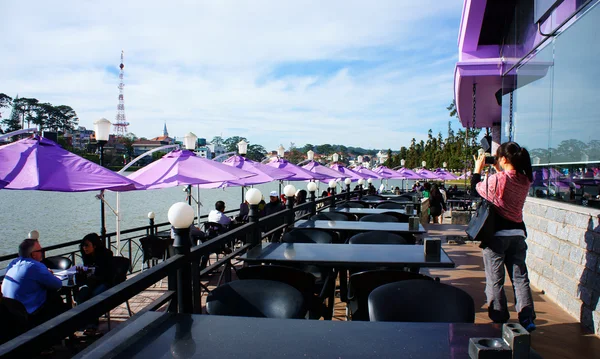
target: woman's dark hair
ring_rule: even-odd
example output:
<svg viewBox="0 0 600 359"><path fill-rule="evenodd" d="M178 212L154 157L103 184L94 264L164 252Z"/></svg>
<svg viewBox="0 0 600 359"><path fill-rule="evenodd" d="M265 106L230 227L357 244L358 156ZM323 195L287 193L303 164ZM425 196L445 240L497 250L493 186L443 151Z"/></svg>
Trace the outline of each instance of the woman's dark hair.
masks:
<svg viewBox="0 0 600 359"><path fill-rule="evenodd" d="M498 147L496 154L497 158L503 157L515 168L516 172L524 175L528 178L530 182L533 182L533 172L531 164L531 159L528 151L524 148L519 145L515 142L505 142Z"/></svg>
<svg viewBox="0 0 600 359"><path fill-rule="evenodd" d="M428 191L431 189L431 184L428 182L427 182L423 184L424 189Z"/></svg>
<svg viewBox="0 0 600 359"><path fill-rule="evenodd" d="M307 192L308 191L301 189L303 190L298 191L297 195L296 196L296 202L297 204L301 204L306 202Z"/></svg>
<svg viewBox="0 0 600 359"><path fill-rule="evenodd" d="M102 251L106 250L104 243L101 239L99 235L95 233L90 233L86 235L85 235L82 240L80 244L80 249L82 257L84 264L86 264L89 256L84 252L82 246L85 241L89 241L95 249L94 248L94 253L98 253Z"/></svg>
<svg viewBox="0 0 600 359"><path fill-rule="evenodd" d="M443 198L440 191L439 190L438 186L435 184L434 183L431 187L430 193L430 197L433 198Z"/></svg>

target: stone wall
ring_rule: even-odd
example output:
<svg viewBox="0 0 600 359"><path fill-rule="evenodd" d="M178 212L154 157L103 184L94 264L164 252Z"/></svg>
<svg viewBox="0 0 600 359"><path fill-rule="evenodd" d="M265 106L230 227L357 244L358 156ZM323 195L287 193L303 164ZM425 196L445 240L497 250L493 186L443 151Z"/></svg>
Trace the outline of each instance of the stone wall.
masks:
<svg viewBox="0 0 600 359"><path fill-rule="evenodd" d="M528 198L524 210L524 219L528 232L527 245L528 243L527 264L532 285L545 292L546 296L556 303L580 321L582 325L600 336L600 305L598 304L600 295L600 210L535 198Z"/></svg>

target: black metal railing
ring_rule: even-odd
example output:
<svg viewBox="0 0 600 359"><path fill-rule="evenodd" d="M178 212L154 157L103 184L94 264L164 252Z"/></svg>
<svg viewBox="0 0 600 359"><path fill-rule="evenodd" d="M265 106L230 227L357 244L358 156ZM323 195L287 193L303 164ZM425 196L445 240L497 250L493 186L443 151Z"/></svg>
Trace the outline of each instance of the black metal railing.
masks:
<svg viewBox="0 0 600 359"><path fill-rule="evenodd" d="M155 310L168 303L168 311L201 313L201 300L202 290L208 290L201 283L202 278L222 267L226 269L221 272L222 279L230 280L222 276L231 269L231 261L245 252L254 245L259 243L275 231L284 230L293 226L295 211L309 210L309 215L315 213L317 204L325 204L322 210L335 206L337 201L343 201L349 197L345 192L332 197L322 198L291 208L286 209L264 218L251 218L250 222L207 241L193 248L186 254L177 254L113 287L64 313L38 326L0 346L0 357L24 357L37 354L40 349L58 342L93 319L97 318L145 290L162 279L168 277L168 290L158 299L148 305L143 311ZM223 246L240 244L240 246L201 271L200 264L203 257L219 251ZM124 231L121 233L136 233L136 231L150 229L145 226ZM46 247L46 251L62 248L60 245ZM191 240L184 242L191 248ZM154 226L171 226L166 223ZM181 242L181 238L175 240L177 245ZM68 243L69 245L78 244L78 241ZM351 196L358 195L354 191ZM189 240L189 231L186 236Z"/></svg>

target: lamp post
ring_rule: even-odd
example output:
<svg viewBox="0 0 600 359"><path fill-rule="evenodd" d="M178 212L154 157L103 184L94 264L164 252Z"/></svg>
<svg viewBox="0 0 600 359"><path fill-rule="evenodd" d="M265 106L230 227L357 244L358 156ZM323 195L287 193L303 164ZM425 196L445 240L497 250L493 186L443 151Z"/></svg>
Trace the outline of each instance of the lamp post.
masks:
<svg viewBox="0 0 600 359"><path fill-rule="evenodd" d="M193 151L191 152L195 151L198 137L193 133L192 132L188 132L184 137L184 147L188 150Z"/></svg>
<svg viewBox="0 0 600 359"><path fill-rule="evenodd" d="M277 153L279 158L283 158L285 153L285 148L281 145L280 145L277 150Z"/></svg>
<svg viewBox="0 0 600 359"><path fill-rule="evenodd" d="M314 153L315 155L314 151L310 150L308 151L307 152L307 157L309 161L313 161L314 159Z"/></svg>
<svg viewBox="0 0 600 359"><path fill-rule="evenodd" d="M346 178L344 181L344 182L346 185L346 201L350 201L350 190L351 180L350 178Z"/></svg>
<svg viewBox="0 0 600 359"><path fill-rule="evenodd" d="M363 190L363 186L365 182L365 180L364 179L360 179L358 182L359 188L359 200L362 199Z"/></svg>
<svg viewBox="0 0 600 359"><path fill-rule="evenodd" d="M290 212L287 217L287 223L289 227L293 227L294 219L294 214L293 210L294 204L294 197L296 192L296 188L292 185L290 184L285 186L283 190L287 200L286 202L286 206L289 211L290 209Z"/></svg>
<svg viewBox="0 0 600 359"><path fill-rule="evenodd" d="M446 169L447 167L447 162L443 162L443 168Z"/></svg>
<svg viewBox="0 0 600 359"><path fill-rule="evenodd" d="M154 222L155 214L156 213L152 212L153 211L149 212L147 216L149 220L149 224L150 228L149 231L149 235L154 235L154 228L155 220Z"/></svg>
<svg viewBox="0 0 600 359"><path fill-rule="evenodd" d="M253 228L248 232L246 242L251 244L253 246L260 244L260 234L258 224L259 216L258 205L262 198L262 194L259 189L254 188L250 188L246 193L245 198L249 205L249 211L248 215L249 219L249 222L253 224Z"/></svg>
<svg viewBox="0 0 600 359"><path fill-rule="evenodd" d="M422 161L422 168L426 168L426 161Z"/></svg>
<svg viewBox="0 0 600 359"><path fill-rule="evenodd" d="M339 155L338 153L334 153L332 156L332 159L334 163L337 163L339 159Z"/></svg>
<svg viewBox="0 0 600 359"><path fill-rule="evenodd" d="M400 163L401 165L401 167L405 167L405 163L406 163L405 159L401 159Z"/></svg>
<svg viewBox="0 0 600 359"><path fill-rule="evenodd" d="M100 166L104 166L104 145L108 142L111 124L111 122L104 118L100 118L94 122L94 127L95 135L99 151ZM104 191L101 191L100 199L101 201L101 226L100 233L102 240L106 242L105 212L104 196L103 198ZM108 244L106 248L111 248Z"/></svg>
<svg viewBox="0 0 600 359"><path fill-rule="evenodd" d="M317 189L317 184L314 182L309 182L307 185L307 190L309 191L310 195L310 200L312 204L310 208L311 214L313 217L316 213L316 206L315 202L316 198L315 196L315 192Z"/></svg>
<svg viewBox="0 0 600 359"><path fill-rule="evenodd" d="M335 203L335 193L334 191L336 187L336 181L332 179L332 180L329 181L329 186L331 198L331 201L329 210L333 212L334 211Z"/></svg>
<svg viewBox="0 0 600 359"><path fill-rule="evenodd" d="M172 205L168 212L168 219L173 228L174 234L174 240L173 247L176 255L183 255L187 257L189 255L191 247L190 227L194 220L194 209L185 202L179 202ZM188 257L183 265L177 270L177 281L178 313L192 313L193 306L192 295L192 288L191 263Z"/></svg>
<svg viewBox="0 0 600 359"><path fill-rule="evenodd" d="M249 143L243 139L237 144L238 148L238 152L241 157L245 157L247 153L248 145Z"/></svg>

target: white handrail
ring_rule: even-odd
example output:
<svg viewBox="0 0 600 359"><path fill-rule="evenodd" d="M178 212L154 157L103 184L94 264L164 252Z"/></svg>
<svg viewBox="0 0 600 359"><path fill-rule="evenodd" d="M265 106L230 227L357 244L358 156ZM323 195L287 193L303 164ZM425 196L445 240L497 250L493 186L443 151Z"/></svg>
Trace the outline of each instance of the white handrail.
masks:
<svg viewBox="0 0 600 359"><path fill-rule="evenodd" d="M26 133L37 133L39 129L35 128L29 128L27 129L23 129L19 130L4 134L0 136L0 140L14 136Z"/></svg>
<svg viewBox="0 0 600 359"><path fill-rule="evenodd" d="M124 172L131 166L139 160L144 157L157 151L159 151L165 149L176 147L176 148L180 148L180 144L175 144L173 145L167 145L156 148L148 151L137 157L122 168L118 173L121 174Z"/></svg>

